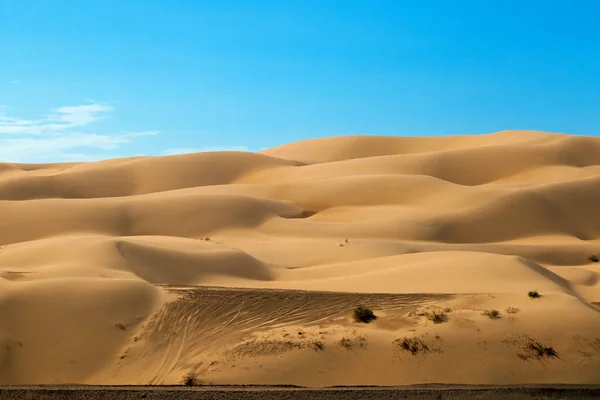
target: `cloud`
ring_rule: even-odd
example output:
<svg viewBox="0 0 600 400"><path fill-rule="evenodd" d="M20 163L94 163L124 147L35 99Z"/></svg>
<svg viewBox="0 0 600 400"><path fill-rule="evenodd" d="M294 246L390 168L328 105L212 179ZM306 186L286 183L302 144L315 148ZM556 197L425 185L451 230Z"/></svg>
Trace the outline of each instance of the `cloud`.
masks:
<svg viewBox="0 0 600 400"><path fill-rule="evenodd" d="M105 113L113 111L113 107L99 104L89 104L91 105L70 106L58 108L41 120L31 120L9 117L0 109L0 134L36 135L40 135L72 129L73 128L86 126L99 120L107 118Z"/></svg>
<svg viewBox="0 0 600 400"><path fill-rule="evenodd" d="M50 116L60 121L66 123L68 127L84 126L106 117L100 114L113 111L114 109L109 106L98 104L92 104L90 105L71 106L56 108L54 116Z"/></svg>
<svg viewBox="0 0 600 400"><path fill-rule="evenodd" d="M193 153L204 152L232 151L247 151L245 152L252 151L248 147L244 146L224 146L222 147L209 147L187 148L170 148L162 152L162 155L173 155Z"/></svg>
<svg viewBox="0 0 600 400"><path fill-rule="evenodd" d="M6 115L3 108L0 108L0 161L11 162L50 162L71 161L75 159L79 161L94 160L105 158L111 158L112 154L103 152L117 150L123 145L139 138L158 134L159 132L153 131L106 133L88 133L80 130L96 122L110 117L113 107L101 104L88 104L86 105L68 106L56 108L43 118L34 120L18 118Z"/></svg>

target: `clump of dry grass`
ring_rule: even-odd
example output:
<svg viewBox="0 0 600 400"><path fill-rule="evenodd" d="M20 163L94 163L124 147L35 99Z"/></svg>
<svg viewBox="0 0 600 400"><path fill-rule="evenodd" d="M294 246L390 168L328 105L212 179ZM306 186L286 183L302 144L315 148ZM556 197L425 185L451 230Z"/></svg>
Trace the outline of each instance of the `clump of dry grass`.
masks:
<svg viewBox="0 0 600 400"><path fill-rule="evenodd" d="M367 323L368 323L378 318L376 316L370 308L363 306L357 306L353 311L353 318L356 322Z"/></svg>
<svg viewBox="0 0 600 400"><path fill-rule="evenodd" d="M493 309L491 310L485 310L482 314L489 317L491 319L497 319L501 318L500 313L498 310Z"/></svg>
<svg viewBox="0 0 600 400"><path fill-rule="evenodd" d="M555 349L551 346L546 345L534 339L530 338L524 346L523 352L518 354L519 357L524 360L531 359L535 359L540 360L545 359L560 358L558 354Z"/></svg>
<svg viewBox="0 0 600 400"><path fill-rule="evenodd" d="M338 343L340 346L348 350L350 350L356 348L365 348L366 346L366 339L363 335L358 337L354 338L343 337Z"/></svg>
<svg viewBox="0 0 600 400"><path fill-rule="evenodd" d="M534 352L538 358L558 358L558 355L554 348L550 346L546 346L539 343L539 342L529 343L529 349Z"/></svg>
<svg viewBox="0 0 600 400"><path fill-rule="evenodd" d="M417 355L419 353L423 353L431 351L429 347L424 341L419 338L409 338L405 337L405 338L395 340L394 343L401 350L409 352L413 355Z"/></svg>
<svg viewBox="0 0 600 400"><path fill-rule="evenodd" d="M511 307L509 307L505 309L505 312L509 314L515 314L519 312L520 311L519 308Z"/></svg>
<svg viewBox="0 0 600 400"><path fill-rule="evenodd" d="M425 313L425 316L431 321L435 324L443 323L448 321L448 316L446 312L441 310L438 310L434 311Z"/></svg>
<svg viewBox="0 0 600 400"><path fill-rule="evenodd" d="M316 340L311 342L308 345L310 348L316 351L323 351L325 348L325 344L321 341Z"/></svg>

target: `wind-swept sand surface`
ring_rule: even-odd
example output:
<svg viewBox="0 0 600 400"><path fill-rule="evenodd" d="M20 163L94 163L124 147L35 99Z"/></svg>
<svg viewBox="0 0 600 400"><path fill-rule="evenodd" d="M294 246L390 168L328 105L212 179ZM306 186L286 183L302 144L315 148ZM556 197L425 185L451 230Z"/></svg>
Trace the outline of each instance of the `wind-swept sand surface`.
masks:
<svg viewBox="0 0 600 400"><path fill-rule="evenodd" d="M0 164L0 384L176 384L188 374L195 383L227 384L366 385L398 385L423 383L492 384L600 383L600 265L592 255L600 255L600 139L530 131L505 131L487 135L425 138L358 136L326 138L293 143L257 153L223 152L108 160L94 163L38 165ZM359 304L372 308L378 319L368 324L354 323L350 313ZM542 297L531 299L527 293L536 289ZM500 311L495 319L485 312Z"/></svg>

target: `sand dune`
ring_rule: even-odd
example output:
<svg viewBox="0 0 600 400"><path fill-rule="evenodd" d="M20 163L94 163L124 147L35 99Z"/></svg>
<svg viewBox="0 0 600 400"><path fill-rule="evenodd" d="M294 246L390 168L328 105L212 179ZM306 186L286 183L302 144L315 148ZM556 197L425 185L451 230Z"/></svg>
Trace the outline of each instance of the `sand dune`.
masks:
<svg viewBox="0 0 600 400"><path fill-rule="evenodd" d="M486 135L423 138L362 136L332 137L288 144L259 152L214 152L162 157L139 157L84 163L32 165L0 163L0 384L86 383L173 384L190 372L201 382L321 385L443 383L600 383L600 266L589 255L600 254L600 139L532 131L505 131ZM371 306L379 318L370 324L354 323L348 316L359 303ZM554 348L559 357L536 356L532 343ZM446 310L439 324L429 318L435 310ZM501 318L492 319L482 313L496 308ZM543 297L531 300L526 292L537 289Z"/></svg>

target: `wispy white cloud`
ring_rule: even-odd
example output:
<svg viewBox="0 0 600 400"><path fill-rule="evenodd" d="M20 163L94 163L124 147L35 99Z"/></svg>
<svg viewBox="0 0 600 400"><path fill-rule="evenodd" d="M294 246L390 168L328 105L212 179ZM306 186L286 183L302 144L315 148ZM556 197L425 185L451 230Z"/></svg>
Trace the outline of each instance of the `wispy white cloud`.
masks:
<svg viewBox="0 0 600 400"><path fill-rule="evenodd" d="M159 134L155 131L104 133L83 133L81 129L103 119L109 118L114 107L101 104L88 104L84 105L58 107L41 119L25 119L7 115L4 108L0 108L0 161L19 162L51 162L70 161L77 157L79 162L87 160L78 158L90 152L98 151L103 152L119 149L123 145L129 143L138 138ZM110 158L112 154L90 154L88 158L94 160L101 158Z"/></svg>
<svg viewBox="0 0 600 400"><path fill-rule="evenodd" d="M203 152L233 151L252 151L248 147L244 146L224 146L220 147L212 147L182 148L170 148L164 151L163 151L162 155L173 155L194 153Z"/></svg>
<svg viewBox="0 0 600 400"><path fill-rule="evenodd" d="M89 104L91 105L70 106L57 108L51 113L42 119L34 120L21 119L7 116L0 108L0 134L39 135L68 130L73 128L86 126L99 120L107 118L106 113L113 111L113 107L99 104Z"/></svg>
<svg viewBox="0 0 600 400"><path fill-rule="evenodd" d="M114 111L113 107L99 104L89 104L91 105L68 106L55 109L55 114L50 116L51 119L57 120L71 127L78 126L84 126L101 119L107 118L105 113Z"/></svg>

